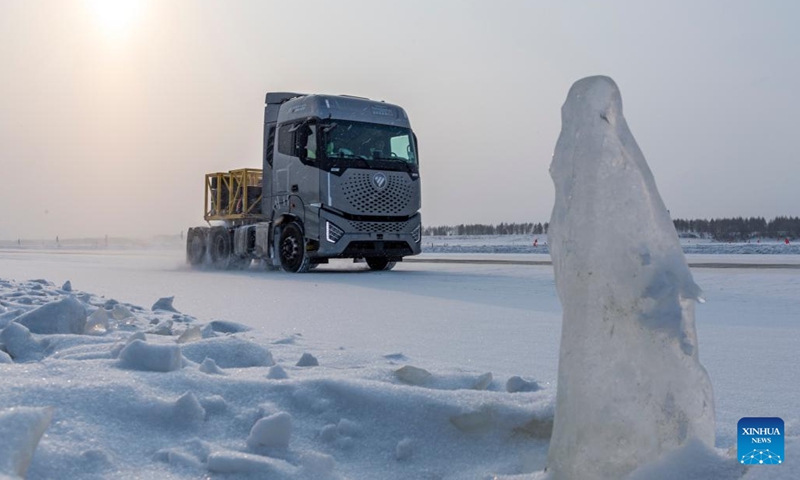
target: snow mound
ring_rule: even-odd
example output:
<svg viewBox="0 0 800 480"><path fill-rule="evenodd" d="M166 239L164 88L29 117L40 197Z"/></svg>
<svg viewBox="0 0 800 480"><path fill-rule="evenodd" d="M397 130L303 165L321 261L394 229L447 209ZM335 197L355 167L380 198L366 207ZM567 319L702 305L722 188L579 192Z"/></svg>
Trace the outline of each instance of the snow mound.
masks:
<svg viewBox="0 0 800 480"><path fill-rule="evenodd" d="M209 455L207 461L207 467L210 472L228 474L257 474L259 478L290 478L294 476L298 473L299 468L283 460L256 455L235 451L218 451Z"/></svg>
<svg viewBox="0 0 800 480"><path fill-rule="evenodd" d="M199 364L207 358L214 360L217 365L222 368L241 368L267 366L272 366L274 363L272 355L269 350L258 344L231 335L204 339L184 345L182 349L183 355L188 359Z"/></svg>
<svg viewBox="0 0 800 480"><path fill-rule="evenodd" d="M17 363L41 360L44 356L42 347L39 342L34 339L30 332L24 325L17 323L11 323L0 332L0 341L8 354Z"/></svg>
<svg viewBox="0 0 800 480"><path fill-rule="evenodd" d="M162 345L150 344L142 340L136 339L131 342L121 350L119 354L120 366L127 369L144 371L167 372L179 370L182 366L181 348L177 345Z"/></svg>
<svg viewBox="0 0 800 480"><path fill-rule="evenodd" d="M15 321L23 325L33 333L40 334L84 334L87 316L85 306L73 296L69 296L57 301L47 303L18 317Z"/></svg>
<svg viewBox="0 0 800 480"><path fill-rule="evenodd" d="M214 331L220 333L239 333L249 331L253 328L236 322L221 320L212 320L209 324Z"/></svg>
<svg viewBox="0 0 800 480"><path fill-rule="evenodd" d="M678 478L684 480L728 480L740 478L746 471L746 467L737 462L736 458L728 457L724 455L719 451L710 447L694 437L679 448L669 452L651 463L641 466L631 473L627 480L672 480Z"/></svg>
<svg viewBox="0 0 800 480"><path fill-rule="evenodd" d="M623 117L620 91L609 77L589 77L574 83L562 108L562 128L550 169L557 192L548 234L558 294L563 308L562 334L558 370L557 405L547 467L555 478L605 479L621 478L652 459L686 444L693 436L712 448L715 440L714 405L710 379L699 362L694 319L694 303L702 296L690 273L670 216L660 197L651 172Z"/></svg>
<svg viewBox="0 0 800 480"><path fill-rule="evenodd" d="M24 477L40 439L50 424L53 416L53 407L15 407L7 409L0 410L0 456L0 475L5 475L11 477Z"/></svg>

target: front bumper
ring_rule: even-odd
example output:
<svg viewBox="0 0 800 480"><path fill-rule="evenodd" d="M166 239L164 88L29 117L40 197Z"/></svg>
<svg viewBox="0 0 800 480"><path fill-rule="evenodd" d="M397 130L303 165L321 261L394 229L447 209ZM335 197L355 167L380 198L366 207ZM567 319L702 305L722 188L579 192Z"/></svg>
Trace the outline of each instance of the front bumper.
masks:
<svg viewBox="0 0 800 480"><path fill-rule="evenodd" d="M419 212L407 220L396 222L362 221L349 220L327 210L320 210L320 226L319 249L311 255L320 258L351 258L384 257L395 259L399 259L405 256L416 255L421 252L421 216ZM335 225L334 234L329 234L328 222Z"/></svg>

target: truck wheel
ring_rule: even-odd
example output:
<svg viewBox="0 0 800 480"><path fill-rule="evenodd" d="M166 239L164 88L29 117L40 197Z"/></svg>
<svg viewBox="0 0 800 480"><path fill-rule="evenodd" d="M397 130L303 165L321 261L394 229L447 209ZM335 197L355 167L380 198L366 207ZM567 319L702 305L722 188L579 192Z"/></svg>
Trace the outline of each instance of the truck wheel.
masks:
<svg viewBox="0 0 800 480"><path fill-rule="evenodd" d="M394 268L397 262L390 261L386 258L380 257L369 257L365 259L365 260L371 270L376 271L386 271L390 270Z"/></svg>
<svg viewBox="0 0 800 480"><path fill-rule="evenodd" d="M212 227L209 232L208 239L209 255L211 260L211 264L214 268L221 269L226 269L230 262L232 250L232 244L229 231L224 227Z"/></svg>
<svg viewBox="0 0 800 480"><path fill-rule="evenodd" d="M281 229L280 244L280 261L282 270L291 273L300 273L307 272L309 268L309 259L305 251L305 240L300 226L293 222L286 225Z"/></svg>
<svg viewBox="0 0 800 480"><path fill-rule="evenodd" d="M198 266L202 264L206 253L205 238L206 230L200 227L197 228L190 228L187 234L187 262L193 266Z"/></svg>

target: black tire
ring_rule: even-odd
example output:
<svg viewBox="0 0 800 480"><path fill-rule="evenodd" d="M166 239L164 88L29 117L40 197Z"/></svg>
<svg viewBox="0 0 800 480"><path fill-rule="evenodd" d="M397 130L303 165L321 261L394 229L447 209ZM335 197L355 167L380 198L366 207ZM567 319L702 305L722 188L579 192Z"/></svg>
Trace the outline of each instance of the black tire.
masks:
<svg viewBox="0 0 800 480"><path fill-rule="evenodd" d="M284 226L281 230L279 249L279 254L281 269L286 272L293 273L303 273L308 271L310 263L305 248L305 241L301 227L296 223L292 222Z"/></svg>
<svg viewBox="0 0 800 480"><path fill-rule="evenodd" d="M369 257L365 259L371 271L386 271L390 270L394 268L397 263L393 261L389 261L386 257Z"/></svg>
<svg viewBox="0 0 800 480"><path fill-rule="evenodd" d="M202 264L204 260L206 252L206 247L205 238L206 232L203 227L189 229L187 236L187 262L193 266L198 266Z"/></svg>
<svg viewBox="0 0 800 480"><path fill-rule="evenodd" d="M227 269L231 261L232 247L231 236L226 227L212 227L209 232L208 237L208 247L211 264L214 268L221 269Z"/></svg>

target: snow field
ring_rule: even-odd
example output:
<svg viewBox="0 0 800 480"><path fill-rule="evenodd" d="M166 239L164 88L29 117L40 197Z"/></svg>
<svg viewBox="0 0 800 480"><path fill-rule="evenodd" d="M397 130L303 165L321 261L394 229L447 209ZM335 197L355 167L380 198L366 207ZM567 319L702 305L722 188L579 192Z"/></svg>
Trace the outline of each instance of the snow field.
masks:
<svg viewBox="0 0 800 480"><path fill-rule="evenodd" d="M531 471L531 456L541 458L552 427L553 395L549 390L509 393L505 385L521 385L519 380L486 372L425 370L401 352L388 353L383 356L317 347L299 335L275 336L231 321L202 322L160 301L150 309L71 289L58 288L45 280L22 282L0 280L0 352L0 377L4 385L0 392L0 476L36 478L191 478L219 474L258 478L475 478Z"/></svg>

